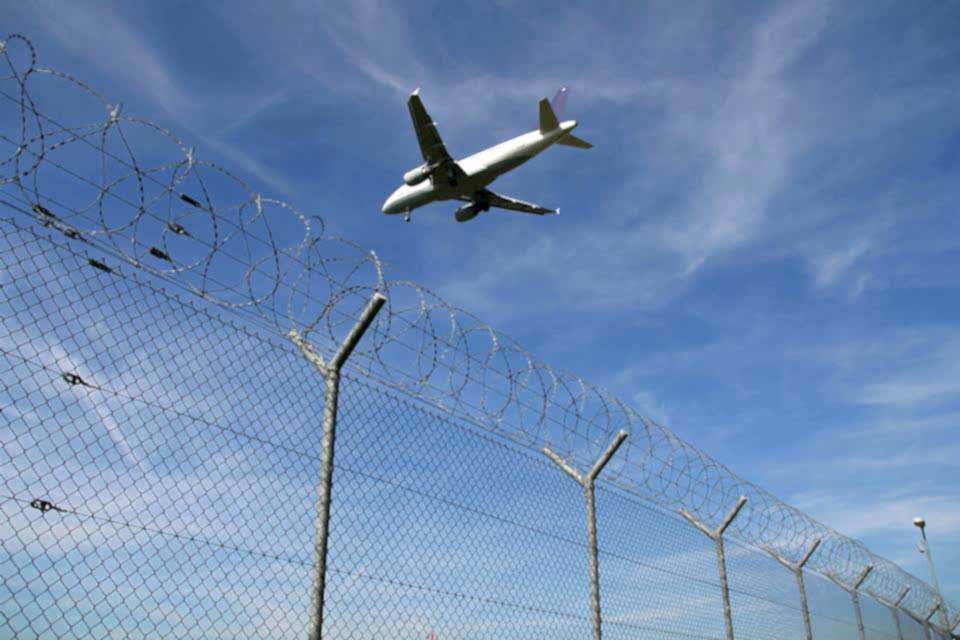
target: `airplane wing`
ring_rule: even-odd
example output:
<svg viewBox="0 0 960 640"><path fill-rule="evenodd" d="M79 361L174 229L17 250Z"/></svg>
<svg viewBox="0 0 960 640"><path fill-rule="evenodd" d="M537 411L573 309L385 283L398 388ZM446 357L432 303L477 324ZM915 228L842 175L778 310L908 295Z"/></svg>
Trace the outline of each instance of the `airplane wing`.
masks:
<svg viewBox="0 0 960 640"><path fill-rule="evenodd" d="M435 123L426 110L419 96L419 88L409 98L408 105L420 148L425 162L430 165L440 165L449 162L452 158L446 149Z"/></svg>
<svg viewBox="0 0 960 640"><path fill-rule="evenodd" d="M461 200L479 203L498 208L536 215L559 214L559 209L550 209L531 203L497 194L487 189L483 189L469 196L464 196L460 198Z"/></svg>

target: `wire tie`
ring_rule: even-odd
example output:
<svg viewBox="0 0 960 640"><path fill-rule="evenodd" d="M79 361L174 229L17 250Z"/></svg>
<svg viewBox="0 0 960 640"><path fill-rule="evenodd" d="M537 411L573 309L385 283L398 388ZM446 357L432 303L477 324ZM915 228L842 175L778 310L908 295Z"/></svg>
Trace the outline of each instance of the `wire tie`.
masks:
<svg viewBox="0 0 960 640"><path fill-rule="evenodd" d="M180 199L188 204L198 208L203 209L203 207L199 202L188 195L184 194L180 194Z"/></svg>
<svg viewBox="0 0 960 640"><path fill-rule="evenodd" d="M173 222L168 222L167 225L168 229L177 234L183 236L188 236L190 235L186 228L177 223Z"/></svg>
<svg viewBox="0 0 960 640"><path fill-rule="evenodd" d="M33 211L45 217L55 219L58 217L48 209L39 203L32 206Z"/></svg>
<svg viewBox="0 0 960 640"><path fill-rule="evenodd" d="M72 372L65 372L62 376L65 381L71 385L79 385L88 386L84 380L77 374Z"/></svg>
<svg viewBox="0 0 960 640"><path fill-rule="evenodd" d="M172 262L171 258L167 253L156 247L150 246L149 253L156 258L170 262Z"/></svg>
<svg viewBox="0 0 960 640"><path fill-rule="evenodd" d="M30 506L38 510L42 513L48 512L52 510L63 512L65 510L55 505L51 502L46 500L40 499L35 499L30 502Z"/></svg>
<svg viewBox="0 0 960 640"><path fill-rule="evenodd" d="M93 267L107 273L113 273L112 268L108 266L104 263L98 260L90 258L88 262Z"/></svg>

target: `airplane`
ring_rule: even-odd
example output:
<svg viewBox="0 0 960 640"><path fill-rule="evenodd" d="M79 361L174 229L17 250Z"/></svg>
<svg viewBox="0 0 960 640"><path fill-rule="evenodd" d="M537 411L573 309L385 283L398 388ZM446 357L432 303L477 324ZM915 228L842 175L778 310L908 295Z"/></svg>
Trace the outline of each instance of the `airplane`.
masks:
<svg viewBox="0 0 960 640"><path fill-rule="evenodd" d="M469 203L455 210L455 219L459 222L466 222L492 207L536 215L559 214L559 209L551 209L495 193L485 188L501 175L521 165L554 144L589 149L592 145L570 133L578 125L575 120L559 121L557 113L562 114L567 95L567 87L562 87L551 102L544 98L539 103L539 128L457 161L449 154L434 122L427 112L419 96L419 88L411 94L408 104L424 163L404 174L403 183L383 204L382 212L386 214L403 214L408 223L414 209L436 201L457 200Z"/></svg>

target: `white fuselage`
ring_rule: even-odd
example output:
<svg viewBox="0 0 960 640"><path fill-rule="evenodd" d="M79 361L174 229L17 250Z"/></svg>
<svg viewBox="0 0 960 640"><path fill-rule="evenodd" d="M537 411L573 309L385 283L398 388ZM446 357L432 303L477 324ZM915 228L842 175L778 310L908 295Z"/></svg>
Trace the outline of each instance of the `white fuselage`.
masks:
<svg viewBox="0 0 960 640"><path fill-rule="evenodd" d="M577 125L576 120L564 121L554 130L546 132L535 130L511 139L456 162L466 175L460 177L454 187L441 178L435 181L429 178L413 186L403 184L387 199L382 208L383 214L407 214L412 210L435 201L455 199L467 196L487 186L501 175L521 165L547 148L572 131Z"/></svg>

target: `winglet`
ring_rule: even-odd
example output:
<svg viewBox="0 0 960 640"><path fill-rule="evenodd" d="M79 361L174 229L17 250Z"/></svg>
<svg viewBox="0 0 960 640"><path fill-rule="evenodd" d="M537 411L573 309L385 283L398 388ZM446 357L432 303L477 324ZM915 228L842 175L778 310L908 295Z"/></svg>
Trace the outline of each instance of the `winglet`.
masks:
<svg viewBox="0 0 960 640"><path fill-rule="evenodd" d="M419 94L420 90L421 87L418 86L411 94L411 97L420 95Z"/></svg>
<svg viewBox="0 0 960 640"><path fill-rule="evenodd" d="M559 207L555 209L555 214L559 216L560 214L560 209Z"/></svg>

